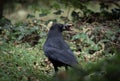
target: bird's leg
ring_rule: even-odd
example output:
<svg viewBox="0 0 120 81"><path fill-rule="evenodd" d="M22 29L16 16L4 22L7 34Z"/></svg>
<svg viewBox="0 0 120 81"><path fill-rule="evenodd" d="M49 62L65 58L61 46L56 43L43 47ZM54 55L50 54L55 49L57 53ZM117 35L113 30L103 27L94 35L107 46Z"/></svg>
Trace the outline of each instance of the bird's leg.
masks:
<svg viewBox="0 0 120 81"><path fill-rule="evenodd" d="M55 73L59 72L58 71L58 67L56 66L54 66Z"/></svg>
<svg viewBox="0 0 120 81"><path fill-rule="evenodd" d="M65 65L65 70L68 71L68 67L66 66Z"/></svg>
<svg viewBox="0 0 120 81"><path fill-rule="evenodd" d="M55 72L54 77L56 77L58 72L58 68L57 67L53 65L54 67Z"/></svg>

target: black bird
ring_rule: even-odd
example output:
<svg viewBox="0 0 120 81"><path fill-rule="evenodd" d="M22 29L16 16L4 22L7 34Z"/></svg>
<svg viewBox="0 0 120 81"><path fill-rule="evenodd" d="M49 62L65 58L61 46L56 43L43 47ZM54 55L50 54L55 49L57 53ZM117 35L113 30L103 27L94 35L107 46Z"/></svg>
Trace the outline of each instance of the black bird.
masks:
<svg viewBox="0 0 120 81"><path fill-rule="evenodd" d="M53 24L49 31L46 41L43 47L44 52L45 54L52 63L54 67L55 72L58 72L58 67L63 66L64 66L67 71L67 66L69 66L73 67L77 65L78 63L77 59L76 58L68 45L64 40L62 36L62 32L65 30L70 30L70 29L72 25L70 24L67 25L66 23L66 25L62 24Z"/></svg>

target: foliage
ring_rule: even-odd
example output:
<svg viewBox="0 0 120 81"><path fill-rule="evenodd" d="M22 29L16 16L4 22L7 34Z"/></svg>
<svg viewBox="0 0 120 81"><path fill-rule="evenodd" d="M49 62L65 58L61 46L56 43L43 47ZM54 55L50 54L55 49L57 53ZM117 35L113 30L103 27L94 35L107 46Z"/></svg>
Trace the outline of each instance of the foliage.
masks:
<svg viewBox="0 0 120 81"><path fill-rule="evenodd" d="M95 21L100 22L107 21L105 20L119 19L120 17L120 7L118 2L120 1L110 1L109 3L109 0L107 1L95 1L85 0L81 0L77 1L79 0L73 0L75 1L71 0L69 2L66 0L61 0L60 2L70 7L73 6L75 9L75 10L73 10L71 15L75 21L76 20L84 21L90 23L91 23ZM100 6L99 11L94 11L88 8L90 7L88 6L91 2L93 4L91 5L98 4L96 5ZM111 5L115 5L118 7L110 9ZM77 8L81 10L77 11L76 10L76 9ZM81 16L82 15L84 16Z"/></svg>
<svg viewBox="0 0 120 81"><path fill-rule="evenodd" d="M0 52L0 80L3 81L26 81L31 80L35 81L40 80L44 81L46 80L50 81L50 77L49 77L42 73L48 72L46 70L45 68L44 70L44 66L47 65L43 62L45 57L43 56L45 55L41 54L42 52L35 48L31 48L29 45L25 44L18 45L14 46L12 43L6 44L8 43L3 43L0 48L1 49Z"/></svg>
<svg viewBox="0 0 120 81"><path fill-rule="evenodd" d="M66 72L60 73L54 78L51 77L53 69L53 67L51 64L44 55L42 49L42 47L45 41L48 30L47 25L41 21L36 19L34 19L24 23L18 23L14 25L5 23L1 24L1 30L0 55L0 67L1 65L0 72L0 76L2 81L7 81L9 78L11 81L22 80L26 80L24 81L31 80L38 80L38 81L42 80L51 81L56 80L54 81L59 81L59 78L63 77L63 81L71 80L72 81L74 80L79 81L79 80L84 81L91 81L93 80L98 81L100 80L109 81L115 78L119 80L118 76L117 75L119 74L119 69L118 71L119 63L118 65L114 64L120 60L116 60L120 57L118 56L113 56L120 53L118 50L119 48L119 32L120 34L119 26L116 21L111 21L99 24L98 22L90 24L85 22L80 24L79 22L73 22L76 24L74 29L70 32L66 32L64 33L64 37L78 58L78 60L80 64L83 69L83 73L72 70L70 70L67 74ZM109 73L113 72L115 76L113 76ZM112 59L112 63L108 62L111 58ZM118 72L118 73L114 73L114 70L115 72L117 68ZM85 71L86 75L83 75ZM74 72L74 77L73 75Z"/></svg>
<svg viewBox="0 0 120 81"><path fill-rule="evenodd" d="M120 80L119 75L120 71L119 69L120 65L119 63L120 59L120 55L118 53L117 55L113 55L111 58L111 56L106 58L105 56L105 58L95 62L88 62L86 63L84 71L74 70L75 69L70 70L66 73L67 72L61 72L52 80L55 81L62 81L60 80L65 81L94 81L92 80L97 81L102 81L100 80L107 81L111 81L115 80L113 81L118 81ZM82 70L81 68L80 70Z"/></svg>
<svg viewBox="0 0 120 81"><path fill-rule="evenodd" d="M2 28L2 24L1 27L1 35L2 41L6 42L10 42L11 41L15 43L15 44L20 43L28 42L31 46L32 46L36 45L41 37L44 37L44 34L42 33L45 33L39 30L45 30L43 29L42 29L40 25L39 26L40 23L38 22L41 22L36 20L32 20L27 23L19 23L15 25L9 24L6 23ZM39 35L40 34L42 35Z"/></svg>
<svg viewBox="0 0 120 81"><path fill-rule="evenodd" d="M0 81L54 81L102 81L100 80L107 81L118 81L120 80L119 76L120 72L119 68L120 66L119 62L120 60L119 52L120 44L120 32L119 25L120 27L119 21L120 23L119 14L119 8L118 10L114 9L112 14L104 11L105 7L101 6L104 9L100 11L103 13L95 13L87 8L86 5L87 3L83 1L83 5L81 2L70 0L69 2L65 0L62 0L66 5L67 6L72 3L73 5L74 6L79 7L84 13L84 17L80 17L79 14L81 12L76 12L74 9L70 15L74 18L70 21L67 17L64 17L60 14L64 13L64 10L60 9L60 5L56 3L51 6L56 9L53 13L54 14L59 16L59 17L44 21L41 19L35 19L35 16L31 14L27 15L27 20L29 21L19 22L15 24L12 24L10 20L3 18L0 21ZM74 25L73 31L68 31L63 33L64 38L70 46L73 52L74 52L78 59L80 66L80 71L69 68L71 69L67 72L63 71L63 69L57 74L53 77L54 73L53 72L53 67L47 58L44 56L42 47L46 39L46 36L49 29L49 25L51 21L54 22L58 22L59 24L59 19L63 19L64 23L68 22L72 22ZM33 6L33 10L34 9L40 12L38 16L43 17L47 16L52 13L49 9L44 9ZM105 18L106 16L107 14L109 19ZM103 21L101 22L96 22L98 21ZM58 2L62 2L60 1L58 0ZM105 21L102 20L104 19Z"/></svg>

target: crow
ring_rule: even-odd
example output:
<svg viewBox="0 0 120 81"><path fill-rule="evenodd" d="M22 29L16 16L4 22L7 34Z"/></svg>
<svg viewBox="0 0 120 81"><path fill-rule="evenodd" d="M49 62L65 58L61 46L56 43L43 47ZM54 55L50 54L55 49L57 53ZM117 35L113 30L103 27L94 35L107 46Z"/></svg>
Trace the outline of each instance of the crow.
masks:
<svg viewBox="0 0 120 81"><path fill-rule="evenodd" d="M61 24L55 23L57 24L53 24L50 29L48 33L47 38L44 44L43 49L45 54L51 62L53 64L55 72L58 72L58 67L64 66L67 71L68 67L68 66L73 67L77 65L78 63L77 59L66 42L64 40L62 34L62 32L66 30L68 31L70 30L72 25L70 24Z"/></svg>

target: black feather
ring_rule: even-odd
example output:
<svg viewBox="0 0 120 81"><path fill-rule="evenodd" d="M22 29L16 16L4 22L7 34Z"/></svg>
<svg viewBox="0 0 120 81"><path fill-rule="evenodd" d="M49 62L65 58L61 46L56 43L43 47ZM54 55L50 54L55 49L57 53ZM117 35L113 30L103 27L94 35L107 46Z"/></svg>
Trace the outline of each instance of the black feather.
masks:
<svg viewBox="0 0 120 81"><path fill-rule="evenodd" d="M77 65L78 63L76 58L68 45L64 40L62 36L62 33L64 25L62 24L54 24L50 29L50 30L47 37L46 41L43 48L44 50L45 55L46 55L53 64L54 68L56 72L58 71L58 67L61 66L65 66L65 67L69 66L73 66L72 67ZM68 28L67 25L66 27Z"/></svg>

